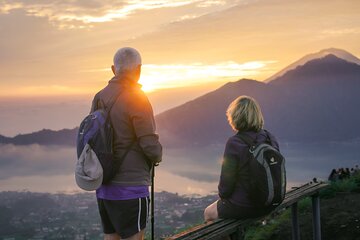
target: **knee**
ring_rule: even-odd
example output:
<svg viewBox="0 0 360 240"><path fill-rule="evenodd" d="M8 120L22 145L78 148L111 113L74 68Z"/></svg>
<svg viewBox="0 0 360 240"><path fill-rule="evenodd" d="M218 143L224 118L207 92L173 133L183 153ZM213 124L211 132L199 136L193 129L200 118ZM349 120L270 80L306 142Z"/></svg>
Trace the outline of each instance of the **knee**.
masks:
<svg viewBox="0 0 360 240"><path fill-rule="evenodd" d="M120 240L120 236L118 234L114 233L115 234L104 234L104 240Z"/></svg>
<svg viewBox="0 0 360 240"><path fill-rule="evenodd" d="M211 204L211 205L207 207L204 211L204 218L205 222L217 219L218 217L217 208L216 204Z"/></svg>
<svg viewBox="0 0 360 240"><path fill-rule="evenodd" d="M206 222L212 219L210 219L210 214L208 208L210 207L207 207L204 211L204 221Z"/></svg>
<svg viewBox="0 0 360 240"><path fill-rule="evenodd" d="M121 240L143 240L144 238L144 229L139 232L128 238L124 239Z"/></svg>

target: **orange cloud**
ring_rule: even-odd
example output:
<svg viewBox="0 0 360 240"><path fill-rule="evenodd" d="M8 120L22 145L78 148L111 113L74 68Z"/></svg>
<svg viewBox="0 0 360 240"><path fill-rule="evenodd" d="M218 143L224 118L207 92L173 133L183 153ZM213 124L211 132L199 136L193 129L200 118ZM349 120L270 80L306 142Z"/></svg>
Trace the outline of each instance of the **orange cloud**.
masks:
<svg viewBox="0 0 360 240"><path fill-rule="evenodd" d="M0 13L9 14L12 10L23 9L28 15L38 17L46 17L51 22L60 28L78 28L93 27L93 23L99 23L110 22L115 20L127 18L137 12L165 8L175 8L195 4L196 7L201 8L207 8L219 5L226 5L227 1L199 0L148 0L150 1L134 0L126 1L120 4L116 1L110 0L85 2L87 1L67 1L63 2L55 1L33 1L29 2L25 0L9 1L4 0L0 2Z"/></svg>

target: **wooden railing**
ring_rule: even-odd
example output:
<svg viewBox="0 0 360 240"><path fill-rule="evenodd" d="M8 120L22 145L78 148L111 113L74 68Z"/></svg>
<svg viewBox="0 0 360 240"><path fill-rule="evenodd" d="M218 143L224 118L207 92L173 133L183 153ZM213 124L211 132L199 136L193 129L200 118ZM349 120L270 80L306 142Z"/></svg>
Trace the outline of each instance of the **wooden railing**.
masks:
<svg viewBox="0 0 360 240"><path fill-rule="evenodd" d="M306 197L312 197L313 225L313 240L321 240L320 204L320 199L318 194L320 190L328 186L328 184L323 182L319 182L317 183L309 183L297 188L295 188L287 192L283 203L275 209L272 213L275 213L285 208L291 207L292 217L292 240L300 240L300 231L298 219L298 202ZM258 218L256 219L239 220L229 219L221 219L199 225L166 239L169 240L210 240L223 239L229 236L231 240L241 240L244 236L244 228L249 224L262 218Z"/></svg>

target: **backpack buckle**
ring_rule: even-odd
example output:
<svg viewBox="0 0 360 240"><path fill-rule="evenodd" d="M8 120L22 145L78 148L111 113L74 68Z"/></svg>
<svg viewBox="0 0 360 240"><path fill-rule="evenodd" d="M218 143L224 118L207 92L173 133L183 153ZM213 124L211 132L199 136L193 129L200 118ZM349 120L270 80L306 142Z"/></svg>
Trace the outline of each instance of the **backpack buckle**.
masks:
<svg viewBox="0 0 360 240"><path fill-rule="evenodd" d="M252 145L254 146L252 146L249 148L249 152L253 154L255 151L256 146Z"/></svg>

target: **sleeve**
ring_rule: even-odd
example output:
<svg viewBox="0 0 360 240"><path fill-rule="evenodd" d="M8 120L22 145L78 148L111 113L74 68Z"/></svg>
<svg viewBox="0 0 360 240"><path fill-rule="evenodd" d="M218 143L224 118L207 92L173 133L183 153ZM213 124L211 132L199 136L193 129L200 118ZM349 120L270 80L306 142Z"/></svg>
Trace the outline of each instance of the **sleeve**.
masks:
<svg viewBox="0 0 360 240"><path fill-rule="evenodd" d="M96 110L97 108L98 101L99 97L99 93L97 93L94 97L92 103L90 111L90 114Z"/></svg>
<svg viewBox="0 0 360 240"><path fill-rule="evenodd" d="M227 143L225 148L222 166L221 171L220 179L218 187L219 195L220 198L225 199L230 197L234 190L235 185L238 178L239 169L247 162L242 159L245 156L242 156L245 151L241 151L241 146L237 142L230 138Z"/></svg>
<svg viewBox="0 0 360 240"><path fill-rule="evenodd" d="M150 103L144 93L138 95L135 101L132 101L131 106L129 109L129 113L139 145L142 149L147 158L154 164L157 164L162 161L162 147L159 141L159 136L155 133L156 127L152 108Z"/></svg>
<svg viewBox="0 0 360 240"><path fill-rule="evenodd" d="M280 150L279 144L278 142L274 135L272 133L268 132L271 143L274 148L276 148L279 152Z"/></svg>
<svg viewBox="0 0 360 240"><path fill-rule="evenodd" d="M225 148L223 162L221 168L221 172L220 179L218 187L219 193L219 198L225 199L230 197L234 191L235 186L238 180L238 175L241 169L244 168L247 162L247 151L248 147L239 139L232 137L227 141Z"/></svg>

